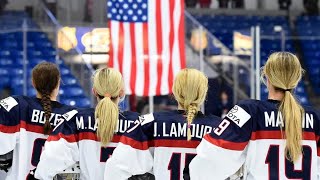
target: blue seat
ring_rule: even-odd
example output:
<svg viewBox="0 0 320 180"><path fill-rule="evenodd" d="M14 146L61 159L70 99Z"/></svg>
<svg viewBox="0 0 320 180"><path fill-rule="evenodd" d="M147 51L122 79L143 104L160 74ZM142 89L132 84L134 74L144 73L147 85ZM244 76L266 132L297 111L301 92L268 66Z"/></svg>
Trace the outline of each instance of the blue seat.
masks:
<svg viewBox="0 0 320 180"><path fill-rule="evenodd" d="M27 95L30 96L35 97L37 93L37 91L33 88L29 88L27 91Z"/></svg>
<svg viewBox="0 0 320 180"><path fill-rule="evenodd" d="M30 58L41 58L42 56L42 52L40 51L33 50L29 50L27 53L27 57Z"/></svg>
<svg viewBox="0 0 320 180"><path fill-rule="evenodd" d="M10 58L11 55L10 51L6 50L0 50L0 57L3 58Z"/></svg>
<svg viewBox="0 0 320 180"><path fill-rule="evenodd" d="M61 76L66 76L71 74L71 72L68 68L61 66L59 68Z"/></svg>
<svg viewBox="0 0 320 180"><path fill-rule="evenodd" d="M84 92L83 89L77 86L64 86L60 88L59 94L63 97L75 97L84 96Z"/></svg>
<svg viewBox="0 0 320 180"><path fill-rule="evenodd" d="M18 77L23 75L23 69L19 68L11 68L10 71L10 75L13 77Z"/></svg>
<svg viewBox="0 0 320 180"><path fill-rule="evenodd" d="M77 83L77 81L73 76L69 75L67 76L62 76L62 84L67 85L76 85Z"/></svg>
<svg viewBox="0 0 320 180"><path fill-rule="evenodd" d="M13 60L11 59L0 59L0 66L6 66L6 67L14 65L13 64Z"/></svg>
<svg viewBox="0 0 320 180"><path fill-rule="evenodd" d="M89 100L90 99L88 99L84 97L80 98L72 98L68 99L66 98L62 98L61 97L60 102L67 105L74 106L82 108L87 108L91 106L91 104Z"/></svg>

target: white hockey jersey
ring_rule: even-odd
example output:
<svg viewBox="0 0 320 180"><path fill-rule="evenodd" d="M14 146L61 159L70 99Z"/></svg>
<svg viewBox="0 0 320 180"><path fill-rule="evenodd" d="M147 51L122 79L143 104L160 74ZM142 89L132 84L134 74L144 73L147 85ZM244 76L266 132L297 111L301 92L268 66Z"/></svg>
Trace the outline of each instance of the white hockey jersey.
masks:
<svg viewBox="0 0 320 180"><path fill-rule="evenodd" d="M279 102L272 100L264 101L250 100L246 100L233 107L215 130L210 134L206 135L200 144L197 148L197 155L190 164L190 176L192 180L204 180L209 179L222 180L234 173L244 164L244 179L251 180L279 180L292 179L315 180L319 179L320 167L319 135L320 135L319 113L315 110L306 106L304 117L302 120L303 134L302 146L304 154L294 164L285 158L285 140L281 134L285 133L280 131L283 121L282 115L278 111Z"/></svg>
<svg viewBox="0 0 320 180"><path fill-rule="evenodd" d="M78 162L80 166L80 180L102 180L105 167L105 163L110 156L117 145L121 136L130 125L138 118L139 114L134 112L124 112L119 114L118 127L112 141L105 147L101 147L101 144L96 135L97 126L97 122L94 117L94 109L78 109L77 113L71 112L64 115L65 121L55 129L48 139L45 145L45 148L41 156L37 169L34 176L39 179L50 180L57 174L68 168Z"/></svg>
<svg viewBox="0 0 320 180"><path fill-rule="evenodd" d="M43 109L41 105L40 99L21 96L12 96L14 97L9 97L0 101L0 155L6 154L13 150L13 163L11 168L7 174L6 180L25 180L30 170L34 169L37 165L39 161L43 146L48 136L43 134L44 130L43 127L45 120ZM72 107L66 106L52 100L52 112L50 120L53 127L61 120L61 115L73 109Z"/></svg>
<svg viewBox="0 0 320 180"><path fill-rule="evenodd" d="M0 170L0 180L5 180L6 176L7 175L5 171Z"/></svg>
<svg viewBox="0 0 320 180"><path fill-rule="evenodd" d="M106 162L105 180L124 180L129 178L130 176L150 172L154 174L156 179L165 180L182 180L183 178L184 172L188 172L188 165L195 155L196 151L195 149L200 142L204 134L211 133L213 125L220 122L220 118L215 116L205 116L199 112L191 125L191 133L192 139L187 142L187 129L186 116L184 115L184 111L169 111L167 112L161 112L145 115L135 122L134 126L130 127L122 137L118 146L113 153L112 157Z"/></svg>

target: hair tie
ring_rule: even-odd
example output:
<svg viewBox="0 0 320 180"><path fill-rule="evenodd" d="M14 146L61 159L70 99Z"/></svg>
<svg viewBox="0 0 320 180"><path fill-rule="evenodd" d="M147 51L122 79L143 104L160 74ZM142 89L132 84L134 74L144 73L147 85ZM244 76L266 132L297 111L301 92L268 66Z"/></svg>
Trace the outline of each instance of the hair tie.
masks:
<svg viewBox="0 0 320 180"><path fill-rule="evenodd" d="M111 98L111 95L109 93L105 93L104 97L108 97Z"/></svg>
<svg viewBox="0 0 320 180"><path fill-rule="evenodd" d="M188 123L188 126L186 127L191 128L191 124Z"/></svg>
<svg viewBox="0 0 320 180"><path fill-rule="evenodd" d="M284 89L284 91L291 91L293 89Z"/></svg>

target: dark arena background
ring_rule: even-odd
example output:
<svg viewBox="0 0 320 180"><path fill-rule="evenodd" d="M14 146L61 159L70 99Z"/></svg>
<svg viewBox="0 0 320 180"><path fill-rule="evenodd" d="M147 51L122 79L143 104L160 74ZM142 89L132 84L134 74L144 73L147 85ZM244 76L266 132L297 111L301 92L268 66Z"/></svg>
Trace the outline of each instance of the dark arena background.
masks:
<svg viewBox="0 0 320 180"><path fill-rule="evenodd" d="M31 71L34 66L43 61L53 62L59 67L61 74L61 84L58 99L61 103L82 108L95 107L96 100L92 92L92 76L97 68L108 66L118 69L124 76L126 99L119 105L121 110L131 110L142 114L178 108L171 91L174 74L185 67L195 68L205 73L209 80L209 89L205 104L201 109L206 114L212 114L222 117L241 99L267 99L267 88L260 77L260 69L265 63L272 52L287 51L297 55L306 71L301 82L294 91L297 98L301 104L320 108L320 21L318 0L179 0L154 0L154 7L146 0L125 0L133 4L132 8L121 0L0 0L0 99L13 95L36 96L36 91L32 86ZM163 9L157 9L160 2Z"/></svg>

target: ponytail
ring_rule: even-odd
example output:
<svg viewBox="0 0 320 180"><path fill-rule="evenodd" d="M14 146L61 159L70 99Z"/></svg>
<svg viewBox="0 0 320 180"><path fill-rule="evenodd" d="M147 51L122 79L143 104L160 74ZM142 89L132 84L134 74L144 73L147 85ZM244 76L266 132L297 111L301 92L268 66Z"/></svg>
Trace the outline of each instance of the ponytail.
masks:
<svg viewBox="0 0 320 180"><path fill-rule="evenodd" d="M52 128L50 123L50 119L52 111L51 100L51 96L55 96L55 94L53 94L54 90L59 88L60 82L60 73L58 68L55 64L48 62L42 62L35 66L32 70L32 83L38 94L41 95L41 104L43 108L45 117L44 134L48 135L51 132Z"/></svg>
<svg viewBox="0 0 320 180"><path fill-rule="evenodd" d="M112 101L110 97L105 97L101 100L100 100L96 107L95 114L95 118L98 119L98 125L97 134L103 146L109 143L112 139L117 125L119 113L118 106L113 102Z"/></svg>
<svg viewBox="0 0 320 180"><path fill-rule="evenodd" d="M191 130L190 126L193 120L197 113L197 109L198 109L196 105L192 104L188 106L187 113L187 122L188 126L187 133L187 139L188 141L191 140Z"/></svg>
<svg viewBox="0 0 320 180"><path fill-rule="evenodd" d="M285 91L284 97L281 102L279 110L284 118L285 123L285 128L286 146L285 150L287 159L293 162L297 160L302 153L302 148L301 144L302 136L302 119L304 112L303 108L300 105L296 100L290 91Z"/></svg>
<svg viewBox="0 0 320 180"><path fill-rule="evenodd" d="M52 128L50 123L50 119L52 110L50 96L50 94L46 93L42 93L41 103L44 110L45 120L44 130L44 134L48 135L51 132Z"/></svg>
<svg viewBox="0 0 320 180"><path fill-rule="evenodd" d="M206 76L201 72L195 69L188 69L188 68L180 71L176 76L174 81L172 90L175 98L176 99L178 103L180 108L186 111L187 131L187 140L191 140L191 130L190 128L191 124L197 113L204 101L207 93L208 87L208 80Z"/></svg>
<svg viewBox="0 0 320 180"><path fill-rule="evenodd" d="M298 58L295 55L288 52L275 52L270 55L267 61L265 66L263 68L262 75L268 79L267 86L272 86L276 92L282 92L283 96L279 108L279 112L281 112L284 120L284 124L286 144L285 150L286 158L287 159L293 162L297 160L302 154L302 146L301 141L303 140L302 129L302 122L304 114L304 111L302 107L295 98L292 93L292 91L298 84L301 79L302 75L304 71L302 68Z"/></svg>
<svg viewBox="0 0 320 180"><path fill-rule="evenodd" d="M119 115L118 102L117 98L119 98L120 94L123 89L123 81L121 73L111 68L104 68L97 70L93 78L93 86L96 96L100 99L95 109L95 117L98 124L97 135L100 140L102 145L107 145L112 139L115 132L118 121Z"/></svg>

